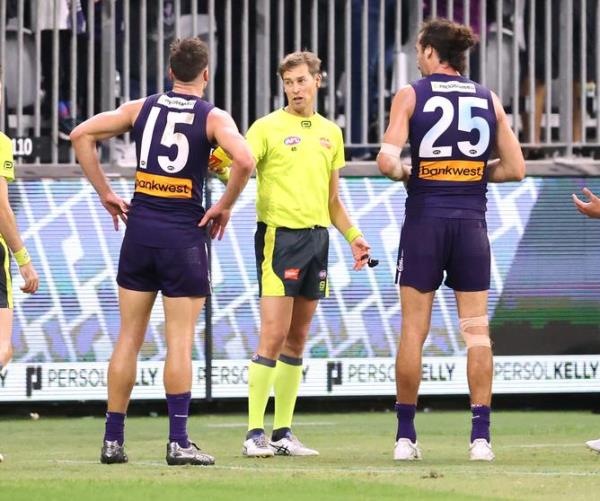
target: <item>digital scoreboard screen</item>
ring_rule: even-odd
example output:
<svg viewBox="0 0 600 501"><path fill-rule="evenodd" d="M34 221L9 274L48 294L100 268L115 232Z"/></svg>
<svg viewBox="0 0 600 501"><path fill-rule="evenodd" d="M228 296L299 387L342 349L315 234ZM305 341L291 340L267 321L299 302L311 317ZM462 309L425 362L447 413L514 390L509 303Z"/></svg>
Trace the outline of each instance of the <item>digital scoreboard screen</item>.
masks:
<svg viewBox="0 0 600 501"><path fill-rule="evenodd" d="M576 211L570 197L585 185L600 193L600 179L560 178L528 178L523 182L488 186L488 231L492 248L492 278L489 299L489 312L495 357L495 393L600 392L600 220L589 220ZM32 297L19 292L20 276L13 262L15 356L6 374L0 376L0 400L90 400L106 398L107 365L119 331L116 273L123 228L117 233L88 181L80 179L18 181L10 186L10 198L20 229L40 276L40 290ZM315 316L306 350L301 396L394 395L394 357L402 318L394 280L399 235L404 216L405 191L402 184L372 177L340 179L341 196L355 224L363 231L380 266L354 273L349 245L332 227L329 258L330 297L322 300ZM212 398L247 396L247 362L257 344L260 321L254 252L255 210L255 180L251 180L236 206L224 239L212 245L212 351L208 367L204 350L205 316L199 318L194 350L193 398L205 398L208 369ZM467 394L466 353L459 331L453 291L443 286L435 295L431 329L424 350L421 394ZM163 335L164 317L159 295L142 349L133 398L163 398L162 368L166 347ZM112 179L114 189L127 198L132 196L132 179ZM213 201L224 191L218 181L210 181Z"/></svg>

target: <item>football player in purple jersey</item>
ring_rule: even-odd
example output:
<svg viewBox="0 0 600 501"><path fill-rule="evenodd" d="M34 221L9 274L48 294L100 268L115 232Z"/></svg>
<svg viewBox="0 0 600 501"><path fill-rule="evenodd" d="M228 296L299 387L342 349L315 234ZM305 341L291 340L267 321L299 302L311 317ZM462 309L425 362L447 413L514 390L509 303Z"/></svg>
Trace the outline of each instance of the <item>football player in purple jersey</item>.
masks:
<svg viewBox="0 0 600 501"><path fill-rule="evenodd" d="M425 22L419 33L416 45L418 67L424 77L400 89L393 100L389 122L377 160L380 171L393 180L407 182L405 220L401 231L396 278L400 288L402 323L396 366L398 428L394 456L395 460L413 460L422 458L413 424L421 376L421 361L423 345L429 332L434 294L445 278L445 284L455 291L459 317L459 328L467 349L467 375L471 399L472 421L470 460L493 460L489 430L493 365L488 320L488 290L490 283L490 251L485 217L487 182L520 181L526 175L522 152L498 97L488 89L463 76L468 51L477 43L470 28L444 19ZM412 163L408 165L401 163L400 152L408 140L410 144ZM488 161L494 147L500 159Z"/></svg>
<svg viewBox="0 0 600 501"><path fill-rule="evenodd" d="M187 425L192 379L192 351L196 322L210 289L207 248L209 237L222 237L234 203L246 184L255 164L252 154L232 118L202 98L208 79L208 47L196 37L176 41L171 45L169 75L173 82L173 90L123 104L117 110L98 114L75 128L71 138L79 163L98 194L102 204L112 216L116 230L120 219L127 223L121 251L117 278L121 319L120 334L109 365L107 419L101 458L102 463L127 463L124 447L124 422L130 395L136 379L136 363L158 291L162 291L167 349L164 371L164 379L170 424L166 460L169 465L197 464L204 465L214 464L214 458L203 452L188 438ZM96 148L97 142L128 132L136 142L137 164L134 195L130 205L114 192L100 166ZM230 180L222 197L206 212L203 206L203 192L210 149L214 143L220 144L234 160Z"/></svg>

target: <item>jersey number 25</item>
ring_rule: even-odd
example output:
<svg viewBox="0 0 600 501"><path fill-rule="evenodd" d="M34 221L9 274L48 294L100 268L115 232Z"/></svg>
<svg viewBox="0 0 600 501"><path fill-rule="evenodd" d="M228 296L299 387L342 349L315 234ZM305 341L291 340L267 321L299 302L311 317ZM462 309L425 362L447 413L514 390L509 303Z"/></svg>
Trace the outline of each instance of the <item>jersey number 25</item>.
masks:
<svg viewBox="0 0 600 501"><path fill-rule="evenodd" d="M472 108L488 109L488 103L486 99L469 96L469 97L458 97L458 130L468 132L477 129L479 133L479 140L475 145L468 141L458 141L456 145L461 153L470 157L477 157L483 154L490 144L490 128L488 122L482 117L472 115ZM453 104L448 98L441 96L433 96L427 100L423 108L423 112L435 112L439 107L443 111L439 120L424 135L419 147L419 157L424 158L449 157L453 156L453 145L433 145L438 139L451 125L454 119L455 109Z"/></svg>

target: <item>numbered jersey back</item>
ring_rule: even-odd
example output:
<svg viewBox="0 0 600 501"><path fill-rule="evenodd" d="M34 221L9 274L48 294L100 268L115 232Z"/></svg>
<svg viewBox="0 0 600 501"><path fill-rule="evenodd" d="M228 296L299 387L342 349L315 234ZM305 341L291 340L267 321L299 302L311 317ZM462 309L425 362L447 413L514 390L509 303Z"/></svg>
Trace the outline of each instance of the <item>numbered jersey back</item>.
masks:
<svg viewBox="0 0 600 501"><path fill-rule="evenodd" d="M455 75L434 74L412 84L416 94L416 106L410 121L409 136L412 159L412 173L408 185L407 212L411 211L447 217L485 218L487 182L486 166L495 140L496 118L490 91L469 79Z"/></svg>
<svg viewBox="0 0 600 501"><path fill-rule="evenodd" d="M206 138L205 128L207 115L213 106L197 97L177 94L170 92L164 94L154 95L147 98L136 121L133 132L136 143L138 161L135 190L136 195L141 194L161 199L170 199L193 200L201 205L203 183L207 173L207 166L210 144Z"/></svg>
<svg viewBox="0 0 600 501"><path fill-rule="evenodd" d="M198 230L196 225L203 215L202 196L211 145L206 136L206 122L213 105L195 96L169 92L147 97L132 130L132 135L135 141L138 161L135 184L135 191L129 217L128 234L140 243L155 246L170 246L175 241L184 247Z"/></svg>

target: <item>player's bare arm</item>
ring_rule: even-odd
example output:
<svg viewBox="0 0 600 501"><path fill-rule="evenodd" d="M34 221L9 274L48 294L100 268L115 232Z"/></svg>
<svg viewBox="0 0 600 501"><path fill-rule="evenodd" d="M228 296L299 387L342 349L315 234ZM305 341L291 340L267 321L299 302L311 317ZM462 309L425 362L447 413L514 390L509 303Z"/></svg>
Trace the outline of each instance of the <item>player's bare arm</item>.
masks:
<svg viewBox="0 0 600 501"><path fill-rule="evenodd" d="M140 99L123 104L116 110L98 114L79 125L71 132L70 138L78 161L87 177L100 197L101 203L112 216L115 229L118 229L118 222L119 218L125 223L127 218L128 204L114 193L106 176L100 166L97 149L97 142L125 133L131 129L143 104L144 100Z"/></svg>
<svg viewBox="0 0 600 501"><path fill-rule="evenodd" d="M525 163L522 151L519 143L510 125L502 104L496 94L492 92L492 97L496 115L496 146L499 158L488 162L487 166L488 172L488 181L495 182L521 181L525 175Z"/></svg>
<svg viewBox="0 0 600 501"><path fill-rule="evenodd" d="M0 233L13 253L21 249L24 245L22 240L19 234L14 213L10 205L8 195L8 182L4 177L0 176Z"/></svg>
<svg viewBox="0 0 600 501"><path fill-rule="evenodd" d="M213 142L217 142L232 160L232 165L225 191L220 200L209 209L198 225L203 227L211 220L210 238L222 238L234 204L247 183L250 176L255 166L255 161L247 142L240 133L235 123L229 114L215 107L208 116L207 123L207 137Z"/></svg>
<svg viewBox="0 0 600 501"><path fill-rule="evenodd" d="M586 202L578 198L576 194L571 194L576 207L579 212L591 218L600 218L600 198L594 194L591 190L586 187L582 189L583 194L590 200Z"/></svg>
<svg viewBox="0 0 600 501"><path fill-rule="evenodd" d="M390 119L388 127L384 135L382 147L377 157L377 164L381 173L387 177L395 181L406 181L410 175L411 167L401 162L400 155L402 149L408 140L409 126L409 121L414 111L416 99L414 89L409 84L398 91L393 100L390 115Z"/></svg>
<svg viewBox="0 0 600 501"><path fill-rule="evenodd" d="M19 256L19 252L26 248L19 234L14 213L9 202L7 181L4 177L0 176L0 232L13 254ZM37 273L32 264L28 254L20 262L18 261L20 273L25 283L20 287L23 292L28 293L33 293L37 291L39 284L39 279Z"/></svg>
<svg viewBox="0 0 600 501"><path fill-rule="evenodd" d="M343 234L350 244L354 260L353 270L360 270L367 262L370 250L370 246L359 231L354 227L346 209L339 194L339 170L334 170L331 176L329 190L329 214L333 225Z"/></svg>

